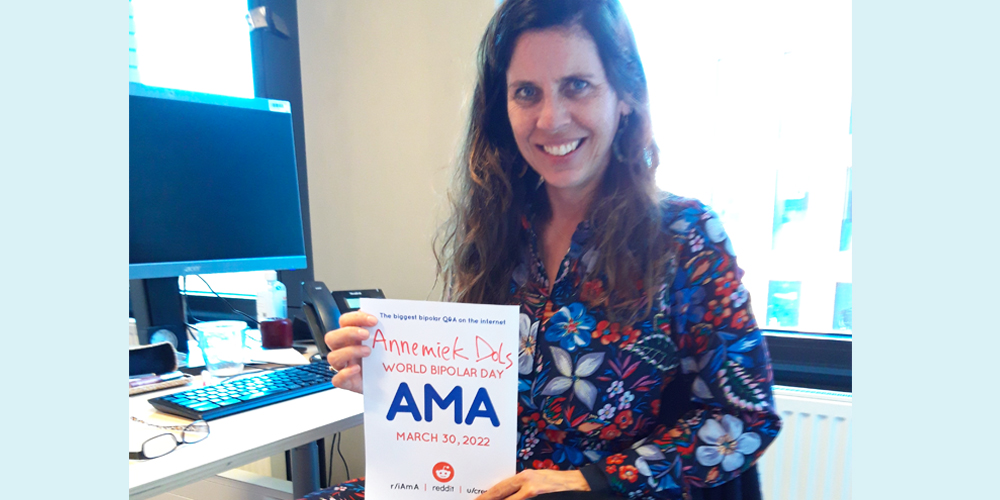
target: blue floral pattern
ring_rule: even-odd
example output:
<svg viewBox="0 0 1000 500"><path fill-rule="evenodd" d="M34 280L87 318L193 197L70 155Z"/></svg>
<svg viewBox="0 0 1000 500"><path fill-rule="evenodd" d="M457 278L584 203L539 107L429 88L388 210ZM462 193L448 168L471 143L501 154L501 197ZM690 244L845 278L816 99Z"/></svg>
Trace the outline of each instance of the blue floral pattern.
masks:
<svg viewBox="0 0 1000 500"><path fill-rule="evenodd" d="M537 238L528 220L522 221L532 244L524 249L523 260L513 274L511 289L521 309L518 372L518 469L597 469L617 496L632 498L690 498L690 487L710 487L731 480L755 462L779 432L781 422L775 410L771 390L773 377L766 345L750 309L750 302L729 240L716 216L698 201L668 195L663 204L664 235L677 248L674 279L662 285L648 317L627 325L610 319L601 298L606 285L604 278L584 279L596 259L587 221L579 225L550 292L545 271L537 253ZM364 480L358 479L309 495L307 500L352 500L364 498ZM685 383L687 397L666 396L674 381ZM680 416L664 416L681 408Z"/></svg>
<svg viewBox="0 0 1000 500"><path fill-rule="evenodd" d="M596 324L593 318L581 303L574 303L562 308L549 320L545 335L545 339L550 342L559 342L561 347L567 351L572 352L579 347L586 347L590 344L591 332Z"/></svg>
<svg viewBox="0 0 1000 500"><path fill-rule="evenodd" d="M771 392L772 374L766 345L750 310L750 301L728 237L717 217L699 201L668 195L663 203L664 235L676 249L675 278L661 286L648 317L627 325L610 319L603 299L606 279L586 274L596 257L588 221L579 225L551 288L537 249L537 236L528 220L522 221L532 243L525 250L511 286L522 313L522 325L536 326L538 335L522 335L522 340L535 339L537 346L524 345L522 351L532 353L531 370L520 370L518 470L533 468L576 469L587 467L599 469L616 495L633 498L686 498L691 487L709 487L731 480L755 462L781 428ZM686 380L688 401L663 400L663 389L676 380ZM659 412L678 407L691 408L675 419L663 421Z"/></svg>

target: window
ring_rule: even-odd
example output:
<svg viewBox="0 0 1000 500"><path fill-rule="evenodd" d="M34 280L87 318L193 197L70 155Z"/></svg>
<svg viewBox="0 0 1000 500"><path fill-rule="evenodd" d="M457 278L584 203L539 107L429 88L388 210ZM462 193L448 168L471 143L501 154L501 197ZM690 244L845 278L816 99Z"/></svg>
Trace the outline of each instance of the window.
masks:
<svg viewBox="0 0 1000 500"><path fill-rule="evenodd" d="M246 20L247 2L242 0L132 0L130 4L131 24L130 48L135 56L129 61L136 71L130 73L130 79L145 85L248 98L254 98L254 91L249 28Z"/></svg>
<svg viewBox="0 0 1000 500"><path fill-rule="evenodd" d="M664 2L653 0L621 0L634 30L648 80L655 136L662 153L657 182L663 190L699 199L715 210L732 238L741 268L747 271L743 281L755 300L757 320L764 329L843 335L852 333L851 44L851 2L847 0L806 3L776 0L701 2Z"/></svg>
<svg viewBox="0 0 1000 500"><path fill-rule="evenodd" d="M130 81L152 86L248 98L255 97L249 28L246 18L248 3L244 0L130 0ZM256 272L203 275L213 290L229 298L253 298L266 281L266 271ZM180 278L180 291L189 295L213 295L200 279L192 277L185 281Z"/></svg>

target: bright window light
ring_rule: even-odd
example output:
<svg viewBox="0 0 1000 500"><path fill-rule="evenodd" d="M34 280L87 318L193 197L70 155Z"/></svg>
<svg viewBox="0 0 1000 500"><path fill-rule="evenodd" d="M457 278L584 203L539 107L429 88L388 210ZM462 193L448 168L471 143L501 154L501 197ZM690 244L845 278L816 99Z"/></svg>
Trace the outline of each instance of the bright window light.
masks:
<svg viewBox="0 0 1000 500"><path fill-rule="evenodd" d="M130 79L144 85L247 98L255 98L249 28L245 18L248 9L246 0L131 0L130 5L133 22L129 25L134 34L130 42L130 66L135 66L130 73ZM229 298L252 298L266 282L267 271L202 275L216 293ZM189 295L213 295L206 284L195 275L179 279L180 289Z"/></svg>
<svg viewBox="0 0 1000 500"><path fill-rule="evenodd" d="M254 92L249 27L245 18L248 9L246 0L132 0L135 29L136 56L140 81L145 85L248 98L254 98Z"/></svg>
<svg viewBox="0 0 1000 500"><path fill-rule="evenodd" d="M740 265L747 272L744 281L753 298L758 322L766 328L824 333L851 333L851 134L851 0L806 3L780 0L693 2L664 2L660 0L621 0L634 30L649 84L654 133L661 152L657 182L663 190L699 199L715 209L733 240Z"/></svg>

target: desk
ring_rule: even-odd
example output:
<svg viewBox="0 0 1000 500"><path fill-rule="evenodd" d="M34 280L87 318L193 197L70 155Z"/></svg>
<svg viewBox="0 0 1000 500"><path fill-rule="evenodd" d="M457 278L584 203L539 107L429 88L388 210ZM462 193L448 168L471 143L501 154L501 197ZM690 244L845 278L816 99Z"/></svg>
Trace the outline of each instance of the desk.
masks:
<svg viewBox="0 0 1000 500"><path fill-rule="evenodd" d="M340 389L333 389L210 421L210 436L202 442L190 445L183 445L168 455L153 460L129 462L129 500L142 500L288 450L310 444L319 439L363 423L363 400L361 395ZM185 386L170 391L166 390L129 397L129 414L147 422L163 425L187 424L189 420L156 411L146 400L175 392L190 389L195 386ZM143 425L130 422L130 446L136 451L149 431Z"/></svg>

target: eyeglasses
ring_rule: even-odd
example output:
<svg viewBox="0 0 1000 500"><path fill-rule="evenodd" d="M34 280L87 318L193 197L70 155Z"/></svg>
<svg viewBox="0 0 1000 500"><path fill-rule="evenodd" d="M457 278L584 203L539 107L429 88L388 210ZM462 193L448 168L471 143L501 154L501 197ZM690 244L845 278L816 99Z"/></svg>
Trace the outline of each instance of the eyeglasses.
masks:
<svg viewBox="0 0 1000 500"><path fill-rule="evenodd" d="M129 460L147 460L161 457L173 451L181 444L194 444L207 438L210 432L207 422L203 420L197 420L185 426L163 426L146 422L131 416L132 421L163 429L174 430L181 430L180 439L173 433L169 432L157 435L148 439L142 444L141 451L137 452L129 451Z"/></svg>

